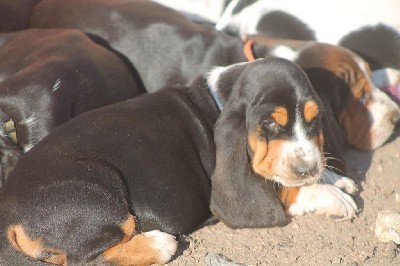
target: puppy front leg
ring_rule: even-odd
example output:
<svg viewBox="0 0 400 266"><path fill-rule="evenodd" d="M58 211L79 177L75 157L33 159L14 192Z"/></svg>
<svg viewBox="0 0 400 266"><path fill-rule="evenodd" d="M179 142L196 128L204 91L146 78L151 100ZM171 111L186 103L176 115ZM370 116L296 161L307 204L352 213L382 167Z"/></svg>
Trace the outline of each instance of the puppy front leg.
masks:
<svg viewBox="0 0 400 266"><path fill-rule="evenodd" d="M334 185L328 184L315 184L311 185L298 187L282 187L279 192L280 199L285 207L286 213L292 216L296 216L303 215L307 213L315 212L317 214L325 214L329 217L339 220L343 220L352 219L357 214L357 207L354 201L350 196Z"/></svg>

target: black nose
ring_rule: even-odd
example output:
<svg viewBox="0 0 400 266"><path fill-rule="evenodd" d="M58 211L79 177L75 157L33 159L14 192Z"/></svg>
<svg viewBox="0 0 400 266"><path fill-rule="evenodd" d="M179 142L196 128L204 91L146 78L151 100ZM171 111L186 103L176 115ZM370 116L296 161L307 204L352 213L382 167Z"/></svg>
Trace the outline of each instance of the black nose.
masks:
<svg viewBox="0 0 400 266"><path fill-rule="evenodd" d="M318 171L317 163L305 163L306 162L293 166L293 171L297 177L304 179L315 175Z"/></svg>

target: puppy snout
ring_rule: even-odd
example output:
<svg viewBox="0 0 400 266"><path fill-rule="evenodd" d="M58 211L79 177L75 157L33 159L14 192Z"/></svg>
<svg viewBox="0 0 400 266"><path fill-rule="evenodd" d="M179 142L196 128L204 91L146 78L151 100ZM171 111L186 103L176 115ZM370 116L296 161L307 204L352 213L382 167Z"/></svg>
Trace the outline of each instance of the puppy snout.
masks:
<svg viewBox="0 0 400 266"><path fill-rule="evenodd" d="M293 171L297 177L303 179L314 176L315 175L318 173L318 167L316 162L302 162L293 166Z"/></svg>

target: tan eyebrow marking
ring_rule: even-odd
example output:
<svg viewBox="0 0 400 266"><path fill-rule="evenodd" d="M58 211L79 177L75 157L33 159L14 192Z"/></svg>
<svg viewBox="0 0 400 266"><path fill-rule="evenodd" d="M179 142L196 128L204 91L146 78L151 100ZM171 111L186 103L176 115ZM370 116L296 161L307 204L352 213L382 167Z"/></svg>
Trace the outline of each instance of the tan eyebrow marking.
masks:
<svg viewBox="0 0 400 266"><path fill-rule="evenodd" d="M311 121L318 115L319 109L317 104L314 100L310 100L306 102L304 106L304 115L306 122L310 122Z"/></svg>
<svg viewBox="0 0 400 266"><path fill-rule="evenodd" d="M288 112L286 108L281 106L277 106L271 116L275 121L277 123L281 126L285 126L287 124L288 120Z"/></svg>

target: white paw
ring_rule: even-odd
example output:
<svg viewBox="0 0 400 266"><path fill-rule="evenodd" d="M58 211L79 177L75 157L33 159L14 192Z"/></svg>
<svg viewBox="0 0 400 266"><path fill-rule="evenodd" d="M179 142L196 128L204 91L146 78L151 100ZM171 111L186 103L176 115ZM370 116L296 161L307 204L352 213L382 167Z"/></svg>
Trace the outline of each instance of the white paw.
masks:
<svg viewBox="0 0 400 266"><path fill-rule="evenodd" d="M152 238L153 238L154 241L153 246L154 249L159 251L160 255L158 263L163 264L167 263L172 257L175 253L177 249L177 245L178 243L173 235L159 231L159 230L148 231L142 234Z"/></svg>
<svg viewBox="0 0 400 266"><path fill-rule="evenodd" d="M325 169L323 173L323 182L326 184L330 184L341 189L347 193L353 195L358 191L358 189L356 183L351 179L347 177L343 176L342 176L331 171Z"/></svg>
<svg viewBox="0 0 400 266"><path fill-rule="evenodd" d="M314 212L318 214L324 214L336 220L343 220L352 219L357 214L357 207L352 197L341 190L339 188L329 184L315 184L313 185L301 187L295 203L290 206L288 210L289 214L296 216L311 212Z"/></svg>

